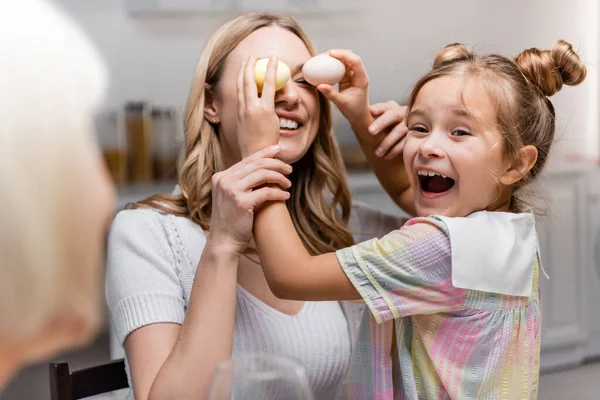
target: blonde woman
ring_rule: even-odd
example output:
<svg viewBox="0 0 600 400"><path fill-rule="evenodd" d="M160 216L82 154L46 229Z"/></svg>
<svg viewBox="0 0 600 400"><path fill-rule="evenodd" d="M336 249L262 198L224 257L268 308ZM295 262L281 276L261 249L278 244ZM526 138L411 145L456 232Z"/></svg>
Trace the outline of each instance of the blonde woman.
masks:
<svg viewBox="0 0 600 400"><path fill-rule="evenodd" d="M316 399L332 399L345 379L355 331L360 317L360 306L334 302L296 302L277 299L267 286L252 238L253 210L267 200L286 200L296 228L304 245L311 254L319 254L348 246L356 241L375 236L400 223L394 218L351 204L345 170L331 128L331 110L327 100L303 80L301 67L314 53L311 43L294 20L285 16L260 13L247 13L232 19L219 28L205 46L196 69L188 101L185 123L185 161L181 169L178 189L174 194L153 196L118 214L111 229L108 252L107 298L116 334L126 350L129 374L136 399L206 399L216 363L239 354L267 353L286 356L298 360L305 368ZM269 148L242 160L240 149L248 128L238 124L237 77L240 69L251 54L260 57L276 56L291 67L291 78L275 97L275 109L279 119L280 140L277 148ZM271 77L275 63L271 62L269 72ZM292 171L283 162L294 165Z"/></svg>
<svg viewBox="0 0 600 400"><path fill-rule="evenodd" d="M0 7L0 88L0 185L2 191L0 201L0 391L10 377L24 364L47 358L65 348L86 343L96 331L101 314L101 262L108 225L114 206L114 192L95 146L92 129L94 111L103 96L106 80L104 67L97 54L81 31L50 4L35 0L20 0Z"/></svg>

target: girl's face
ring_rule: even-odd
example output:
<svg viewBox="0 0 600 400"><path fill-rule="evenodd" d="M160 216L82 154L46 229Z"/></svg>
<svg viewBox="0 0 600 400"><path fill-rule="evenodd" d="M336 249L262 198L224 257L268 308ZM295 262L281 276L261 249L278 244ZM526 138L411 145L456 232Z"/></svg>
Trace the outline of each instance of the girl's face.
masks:
<svg viewBox="0 0 600 400"><path fill-rule="evenodd" d="M237 77L242 62L247 60L251 54L259 58L275 56L290 67L291 77L282 89L275 93L275 111L279 118L281 127L279 143L282 149L277 157L288 163L294 163L304 156L312 144L318 132L320 116L320 106L317 89L305 82L302 73L302 65L312 57L300 38L293 33L280 27L272 26L256 30L243 40L228 56L221 80L217 86L217 95L213 102L212 106L220 125L219 131L221 143L227 159L231 164L241 159L238 143L238 136L245 133L238 130L237 121L238 104L237 99Z"/></svg>
<svg viewBox="0 0 600 400"><path fill-rule="evenodd" d="M422 216L438 215L460 217L482 210L508 210L508 203L512 189L510 185L503 185L511 168L511 163L505 155L504 139L497 127L495 106L484 87L476 78L466 80L462 77L447 76L431 80L421 88L407 118L408 132L403 156L411 186L414 192L417 215Z"/></svg>

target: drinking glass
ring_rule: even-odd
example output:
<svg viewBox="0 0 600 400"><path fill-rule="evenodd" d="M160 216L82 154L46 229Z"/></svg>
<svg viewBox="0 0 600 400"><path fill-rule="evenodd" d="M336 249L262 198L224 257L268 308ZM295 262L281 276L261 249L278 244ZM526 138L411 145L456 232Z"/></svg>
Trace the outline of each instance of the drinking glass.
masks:
<svg viewBox="0 0 600 400"><path fill-rule="evenodd" d="M237 357L218 363L209 393L208 400L314 400L304 370L300 364L288 358L268 355L251 355Z"/></svg>

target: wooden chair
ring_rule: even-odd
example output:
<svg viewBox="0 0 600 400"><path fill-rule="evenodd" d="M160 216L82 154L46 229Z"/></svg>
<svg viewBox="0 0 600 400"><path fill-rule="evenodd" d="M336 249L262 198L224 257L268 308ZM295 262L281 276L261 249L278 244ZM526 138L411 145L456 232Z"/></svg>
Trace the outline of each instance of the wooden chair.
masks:
<svg viewBox="0 0 600 400"><path fill-rule="evenodd" d="M50 377L50 392L51 400L76 400L91 396L110 392L129 387L126 373L124 360L120 359L104 364L74 371L70 371L68 363L50 363L49 367Z"/></svg>

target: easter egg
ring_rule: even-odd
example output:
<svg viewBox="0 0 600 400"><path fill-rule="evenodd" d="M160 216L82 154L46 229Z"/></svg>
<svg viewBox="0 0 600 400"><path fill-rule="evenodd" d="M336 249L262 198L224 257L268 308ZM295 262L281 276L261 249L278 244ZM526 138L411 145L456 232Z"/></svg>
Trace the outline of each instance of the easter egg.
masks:
<svg viewBox="0 0 600 400"><path fill-rule="evenodd" d="M270 58L264 58L257 60L255 67L255 82L256 82L258 91L261 92L265 81L269 59ZM289 79L291 75L289 67L285 63L278 61L276 72L276 90L280 90L285 84Z"/></svg>
<svg viewBox="0 0 600 400"><path fill-rule="evenodd" d="M308 60L304 65L302 69L303 75L305 80L312 85L316 86L319 84L325 84L334 85L340 82L343 77L344 77L346 69L344 64L339 60L326 54L320 54Z"/></svg>

